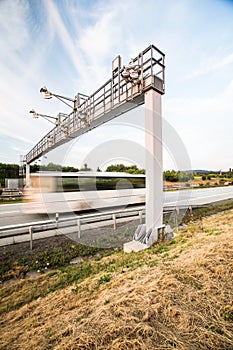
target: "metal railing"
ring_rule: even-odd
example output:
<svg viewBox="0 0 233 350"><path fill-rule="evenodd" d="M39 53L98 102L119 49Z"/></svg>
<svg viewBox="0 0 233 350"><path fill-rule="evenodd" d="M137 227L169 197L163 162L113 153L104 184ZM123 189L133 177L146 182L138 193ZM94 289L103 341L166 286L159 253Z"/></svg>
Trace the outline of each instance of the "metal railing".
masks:
<svg viewBox="0 0 233 350"><path fill-rule="evenodd" d="M115 231L119 222L134 220L138 220L141 225L145 217L145 206L137 206L137 207L113 210L100 213L94 213L61 218L57 213L53 219L26 223L13 225L9 225L0 227L0 246L16 243L19 236L24 237L20 242L30 241L30 249L33 249L33 244L34 234L46 231L50 231L53 233L47 236L59 235L59 229L71 227L76 234L77 238L80 239L83 228L87 229L88 225L100 223L103 226L111 226ZM193 209L208 206L208 203L203 205L176 206L164 206L163 215L174 213L174 226L178 227L177 217L182 210L188 210L191 214Z"/></svg>
<svg viewBox="0 0 233 350"><path fill-rule="evenodd" d="M0 245L5 245L15 243L17 236L22 236L26 235L25 241L30 241L30 247L32 250L33 235L35 233L52 230L55 231L53 234L54 235L58 234L58 230L62 228L73 227L73 231L77 233L77 238L81 238L81 234L83 225L98 223L102 223L102 226L112 225L115 230L117 229L117 223L123 220L128 219L138 219L141 224L145 214L145 207L138 207L136 208L130 208L122 210L114 210L102 213L98 213L75 216L64 218L60 218L58 214L56 214L54 219L26 223L13 225L4 226L0 227ZM4 243L6 244L1 244L1 240L5 239L10 238Z"/></svg>
<svg viewBox="0 0 233 350"><path fill-rule="evenodd" d="M121 74L125 68L119 65L117 69L112 72L112 77L89 97L79 93L76 98L77 100L76 106L72 112L64 118L62 122L41 139L25 157L24 160L28 164L42 156L45 153L96 127L101 124L110 120L123 113L144 103L144 93L149 89L154 89L161 94L164 94L165 65L164 64L165 55L153 45L151 45L132 59L129 65L136 67L139 74L137 79L127 79Z"/></svg>

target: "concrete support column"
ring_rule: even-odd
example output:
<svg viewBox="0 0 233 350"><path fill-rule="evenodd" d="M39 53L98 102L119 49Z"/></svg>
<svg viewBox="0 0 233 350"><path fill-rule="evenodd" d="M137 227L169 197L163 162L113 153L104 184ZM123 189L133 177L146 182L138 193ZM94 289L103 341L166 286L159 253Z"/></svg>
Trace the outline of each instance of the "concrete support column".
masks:
<svg viewBox="0 0 233 350"><path fill-rule="evenodd" d="M145 137L146 159L146 230L147 234L152 229L152 243L158 240L158 230L162 227L163 221L163 174L162 139L162 119L161 98L161 94L150 88L145 94Z"/></svg>
<svg viewBox="0 0 233 350"><path fill-rule="evenodd" d="M29 188L30 186L30 164L28 163L26 163L26 173L25 184L26 188Z"/></svg>

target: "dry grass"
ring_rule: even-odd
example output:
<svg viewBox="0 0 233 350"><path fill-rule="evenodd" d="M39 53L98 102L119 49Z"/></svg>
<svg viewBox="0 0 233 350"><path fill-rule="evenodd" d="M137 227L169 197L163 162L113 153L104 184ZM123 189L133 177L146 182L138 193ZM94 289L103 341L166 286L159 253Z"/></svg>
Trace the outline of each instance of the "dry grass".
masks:
<svg viewBox="0 0 233 350"><path fill-rule="evenodd" d="M233 290L232 286L233 256L232 230L233 209L231 211L213 216L186 227L174 241L159 246L155 246L147 251L129 255L117 253L92 264L95 274L91 274L79 283L71 285L31 301L23 306L9 307L9 311L2 314L1 321L0 349L9 350L17 349L60 350L84 349L89 350L168 349L190 350L194 349L233 350ZM26 294L38 286L48 283L48 276L42 276L27 284L19 281L13 287L5 285L1 288L3 303L12 298L19 298L20 293ZM98 271L94 268L98 263L106 268Z"/></svg>

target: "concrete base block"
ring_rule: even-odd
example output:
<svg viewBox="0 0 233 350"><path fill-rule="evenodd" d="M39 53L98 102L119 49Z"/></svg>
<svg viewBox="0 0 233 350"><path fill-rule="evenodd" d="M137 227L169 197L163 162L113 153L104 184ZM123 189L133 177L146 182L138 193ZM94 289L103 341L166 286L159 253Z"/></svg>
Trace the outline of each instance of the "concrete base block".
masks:
<svg viewBox="0 0 233 350"><path fill-rule="evenodd" d="M133 237L133 240L138 241L147 245L148 246L149 246L153 245L156 241L165 239L164 238L164 232L165 226L163 223L161 226L150 228L147 232L146 229L146 224L142 224L138 226Z"/></svg>
<svg viewBox="0 0 233 350"><path fill-rule="evenodd" d="M123 245L123 248L125 253L136 252L147 249L148 247L149 249L149 246L138 241L133 240L133 241L128 242Z"/></svg>
<svg viewBox="0 0 233 350"><path fill-rule="evenodd" d="M164 237L167 239L172 239L176 236L175 235L170 225L166 225L165 228L164 233Z"/></svg>

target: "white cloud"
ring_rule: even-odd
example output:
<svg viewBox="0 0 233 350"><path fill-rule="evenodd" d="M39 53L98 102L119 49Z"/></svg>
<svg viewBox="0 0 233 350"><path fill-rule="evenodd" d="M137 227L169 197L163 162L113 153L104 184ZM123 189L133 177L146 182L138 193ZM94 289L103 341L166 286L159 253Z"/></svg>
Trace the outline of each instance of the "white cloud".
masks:
<svg viewBox="0 0 233 350"><path fill-rule="evenodd" d="M104 11L100 11L95 14L96 20L93 25L90 25L83 29L79 40L79 44L85 55L89 63L99 66L105 62L107 57L111 56L112 52L118 47L122 44L122 38L126 39L127 35L123 31L124 23L122 23L125 19L124 17L125 11L130 10L130 5L126 3L123 8L122 3L111 3L111 6L107 5ZM119 17L121 20L121 25L119 25Z"/></svg>
<svg viewBox="0 0 233 350"><path fill-rule="evenodd" d="M28 3L24 1L18 2L20 1L2 1L0 4L0 26L1 30L0 43L0 47L1 53L10 52L8 51L15 52L25 46L29 37L28 33L25 26L25 20L27 15L28 7ZM11 57L4 57L8 59L11 59Z"/></svg>
<svg viewBox="0 0 233 350"><path fill-rule="evenodd" d="M16 131L18 130L13 131L11 128L10 130L6 128L6 125L1 122L0 123L1 132L4 136L8 136L12 138L15 138L15 140L21 141L25 143L25 142L30 145L33 145L34 143L34 142L33 138L29 138L22 135L24 135L22 132L22 134Z"/></svg>
<svg viewBox="0 0 233 350"><path fill-rule="evenodd" d="M79 54L74 42L74 41L71 35L67 29L64 23L54 2L50 1L45 1L44 4L47 10L49 16L50 26L53 30L54 32L58 34L59 38L73 63L73 64L79 74L82 72L84 68L84 63L83 58Z"/></svg>
<svg viewBox="0 0 233 350"><path fill-rule="evenodd" d="M212 58L207 57L205 61L206 62L202 62L201 66L192 72L190 73L192 74L188 75L188 78L191 78L199 76L210 73L214 71L219 70L231 64L233 64L233 54L229 54L224 57L210 57Z"/></svg>
<svg viewBox="0 0 233 350"><path fill-rule="evenodd" d="M224 90L220 90L217 95L209 97L195 96L189 96L174 98L167 98L165 108L165 114L169 114L172 119L176 117L183 122L187 122L192 117L199 121L203 121L204 116L207 115L211 117L212 119L217 116L221 116L222 120L224 120L224 116L228 117L229 114L233 113L233 101L232 97L233 93L233 79ZM208 122L212 121L208 117Z"/></svg>
<svg viewBox="0 0 233 350"><path fill-rule="evenodd" d="M41 120L33 120L28 113L30 109L39 107L39 111L43 112L43 101L42 96L39 96L39 88L42 84L41 79L42 72L49 53L48 49L54 34L48 31L48 26L45 15L44 22L40 25L32 20L30 9L31 4L26 1L2 1L0 4L0 46L1 50L0 65L0 115L1 121L0 123L2 135L8 136L14 139L16 143L20 142L27 145L23 148L28 151L31 146L37 142L51 127ZM52 105L47 104L48 110L55 110ZM46 114L54 114L49 112Z"/></svg>
<svg viewBox="0 0 233 350"><path fill-rule="evenodd" d="M222 164L221 167L227 169L231 165L229 161L231 157L229 153L232 143L232 123L231 119L233 116L233 79L226 88L213 97L204 97L196 96L182 97L167 99L164 108L164 115L173 125L182 138L189 153L193 164L202 167L210 167L215 168L217 164Z"/></svg>
<svg viewBox="0 0 233 350"><path fill-rule="evenodd" d="M210 19L213 14L213 7L209 7L209 0L202 7L194 1L181 0L169 1L167 7L162 0L148 0L143 2L139 0L117 1L73 2L67 1L43 0L39 2L5 0L0 2L0 47L1 51L0 64L0 113L2 134L13 137L26 145L35 144L50 128L50 124L40 119L34 121L28 114L29 109L33 108L40 113L54 115L63 110L63 105L52 102L44 101L38 91L41 86L45 84L55 92L74 97L75 92L92 93L111 77L111 60L120 53L125 64L149 44L153 43L166 53L166 76L166 94L163 98L164 115L176 128L198 162L201 146L197 146L195 138L209 138L212 144L220 132L224 135L220 149L230 148L230 125L232 118L232 108L233 82L225 89L232 71L233 55L232 42L221 40L222 51L216 49L217 34L221 32L220 24L226 20L220 11L219 22L212 27ZM101 141L102 132L93 132L87 141L95 147L95 140ZM190 70L194 70L181 88L181 83ZM121 129L122 137L126 138L130 131L125 132ZM233 30L232 24L228 22L229 34ZM208 48L199 55L200 50L204 45ZM213 83L216 70L219 80ZM200 16L202 20L202 27L197 26ZM223 40L228 31L224 26ZM207 158L211 154L205 145ZM83 145L83 153L89 152ZM210 93L212 83L215 87ZM203 31L204 39L199 35ZM202 96L199 90L199 85L202 89ZM208 16L205 20L205 11ZM221 76L222 71L225 79Z"/></svg>

